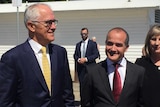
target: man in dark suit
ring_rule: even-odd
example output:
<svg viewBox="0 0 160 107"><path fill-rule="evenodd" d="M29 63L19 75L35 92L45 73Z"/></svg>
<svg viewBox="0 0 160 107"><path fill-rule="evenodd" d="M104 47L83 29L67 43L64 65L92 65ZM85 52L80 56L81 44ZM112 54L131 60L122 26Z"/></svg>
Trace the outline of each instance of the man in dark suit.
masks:
<svg viewBox="0 0 160 107"><path fill-rule="evenodd" d="M28 30L29 37L26 42L21 44L3 54L0 63L0 107L74 107L74 97L73 93L72 84L66 50L62 47L51 43L54 39L54 32L56 28L57 22L54 16L53 12L49 6L45 4L33 4L27 8L24 14L24 20L26 27ZM46 57L47 64L48 68L48 77L45 76L46 72L44 67L42 56L43 58L43 54L41 48L43 47L47 48Z"/></svg>
<svg viewBox="0 0 160 107"><path fill-rule="evenodd" d="M84 68L86 67L84 66L92 63L96 63L95 61L96 57L97 59L99 54L96 43L89 39L88 36L89 32L87 28L82 28L81 30L81 34L82 40L76 44L76 48L75 50L74 57L76 64L76 70L78 73L78 75L80 83L81 84L83 80L85 73Z"/></svg>
<svg viewBox="0 0 160 107"><path fill-rule="evenodd" d="M112 29L108 32L106 39L106 49L105 47L107 57L106 60L102 61L98 64L94 64L87 66L86 67L86 71L87 73L84 79L84 83L82 86L82 90L81 107L140 107L142 106L141 91L142 84L144 72L144 68L141 67L128 61L124 56L124 54L127 50L129 46L128 41L129 43L129 35L123 28L117 27ZM115 66L116 63L116 68Z"/></svg>
<svg viewBox="0 0 160 107"><path fill-rule="evenodd" d="M88 38L88 34L89 34L88 28L82 28L80 33L81 33L82 40L76 44L76 47L74 55L75 63L76 72L78 73L78 77L80 85L80 97L81 95L81 86L83 83L83 79L86 73L84 69L86 65L93 64L91 63L96 63L96 58L98 58L99 54L98 47L97 49L97 44Z"/></svg>

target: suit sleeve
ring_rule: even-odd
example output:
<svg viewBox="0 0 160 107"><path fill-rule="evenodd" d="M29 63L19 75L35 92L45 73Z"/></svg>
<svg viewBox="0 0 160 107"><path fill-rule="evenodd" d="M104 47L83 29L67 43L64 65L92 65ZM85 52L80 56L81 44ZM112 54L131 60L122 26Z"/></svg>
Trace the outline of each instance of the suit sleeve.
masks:
<svg viewBox="0 0 160 107"><path fill-rule="evenodd" d="M90 44L91 42L90 48L87 49L90 49L86 51L88 51L89 54L90 52L90 55L87 55L88 62L92 62L95 61L96 57L97 59L99 55L98 47L97 49L97 44L95 42L91 41Z"/></svg>
<svg viewBox="0 0 160 107"><path fill-rule="evenodd" d="M65 102L65 106L68 107L74 107L74 99L73 90L73 86L71 77L70 72L68 60L67 55L66 49L64 53L65 53L65 68L64 66L65 70L65 81L64 79L65 85L64 83L65 87L65 88L63 96Z"/></svg>
<svg viewBox="0 0 160 107"><path fill-rule="evenodd" d="M16 74L14 69L13 69L5 63L1 61L0 62L0 106L3 107L13 107L15 103L17 90L16 88L18 83L16 78L17 78Z"/></svg>
<svg viewBox="0 0 160 107"><path fill-rule="evenodd" d="M91 83L92 79L91 81L91 76L88 69L87 70L87 66L86 69L85 69L87 73L84 78L84 83L82 85L82 91L81 96L82 94L81 99L81 107L93 107L93 99L91 98L93 98L92 94L93 96L92 92L92 88L93 90L92 85L92 81Z"/></svg>
<svg viewBox="0 0 160 107"><path fill-rule="evenodd" d="M79 55L78 48L78 44L76 44L75 52L73 56L75 61L78 61L78 59L80 56Z"/></svg>
<svg viewBox="0 0 160 107"><path fill-rule="evenodd" d="M143 96L142 98L143 94L141 93L143 93L142 89L143 87L143 83L145 70L143 67L139 67L140 74L139 77L139 81L140 87L139 91L139 95L138 99L139 97L137 107L144 107ZM138 68L138 67L137 66L137 68Z"/></svg>

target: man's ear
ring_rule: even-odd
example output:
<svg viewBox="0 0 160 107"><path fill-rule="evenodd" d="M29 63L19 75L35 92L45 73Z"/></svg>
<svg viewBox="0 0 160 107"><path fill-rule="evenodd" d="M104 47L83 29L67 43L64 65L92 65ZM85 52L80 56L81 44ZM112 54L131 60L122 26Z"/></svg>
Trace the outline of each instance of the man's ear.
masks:
<svg viewBox="0 0 160 107"><path fill-rule="evenodd" d="M127 45L125 51L126 53L127 49L128 51L129 45Z"/></svg>
<svg viewBox="0 0 160 107"><path fill-rule="evenodd" d="M31 23L33 22L28 21L27 23L27 27L30 31L34 32L35 30L35 24Z"/></svg>

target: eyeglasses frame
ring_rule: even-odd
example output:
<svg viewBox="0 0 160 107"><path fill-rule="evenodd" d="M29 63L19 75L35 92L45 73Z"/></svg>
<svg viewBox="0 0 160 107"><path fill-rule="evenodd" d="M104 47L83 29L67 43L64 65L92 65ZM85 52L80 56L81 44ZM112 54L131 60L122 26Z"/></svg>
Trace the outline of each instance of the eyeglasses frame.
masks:
<svg viewBox="0 0 160 107"><path fill-rule="evenodd" d="M53 22L56 27L58 23L58 20L54 19L55 20L51 20L41 21L33 21L31 22L36 22L41 24L45 26L45 27L49 27L50 28L52 26ZM40 23L43 22L45 23Z"/></svg>

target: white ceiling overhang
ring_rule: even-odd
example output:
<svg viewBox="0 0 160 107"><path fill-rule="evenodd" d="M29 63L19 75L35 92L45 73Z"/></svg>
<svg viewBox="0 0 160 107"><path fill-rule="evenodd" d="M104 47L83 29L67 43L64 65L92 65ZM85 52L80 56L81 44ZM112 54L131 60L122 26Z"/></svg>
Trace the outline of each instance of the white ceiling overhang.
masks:
<svg viewBox="0 0 160 107"><path fill-rule="evenodd" d="M71 1L49 2L42 2L48 4L49 4L54 11L66 11L79 10L83 10L106 9L116 9L133 8L144 8L149 7L160 8L160 0L86 0L84 1ZM24 12L27 6L28 6L34 3L22 3L22 5L18 7L14 7L11 2L10 4L0 4L0 13L10 13L19 11L20 12Z"/></svg>

